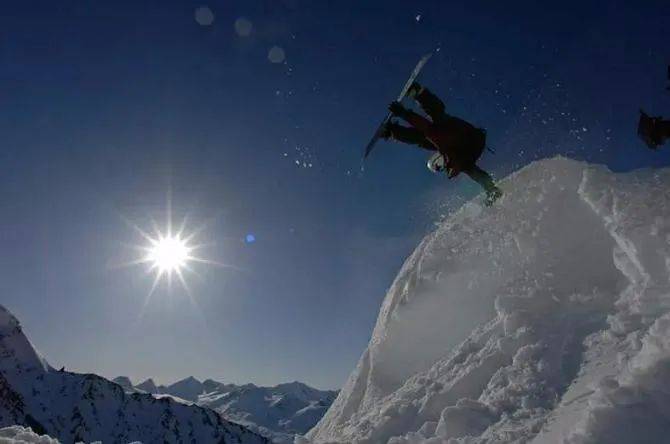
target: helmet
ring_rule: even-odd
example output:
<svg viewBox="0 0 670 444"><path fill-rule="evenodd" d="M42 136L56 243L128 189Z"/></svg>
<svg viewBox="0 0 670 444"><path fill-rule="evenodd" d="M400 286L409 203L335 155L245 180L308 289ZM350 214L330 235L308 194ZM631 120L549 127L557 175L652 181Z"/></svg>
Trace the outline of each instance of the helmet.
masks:
<svg viewBox="0 0 670 444"><path fill-rule="evenodd" d="M446 170L446 163L444 155L438 152L437 152L431 156L427 163L427 167L433 172L440 172Z"/></svg>

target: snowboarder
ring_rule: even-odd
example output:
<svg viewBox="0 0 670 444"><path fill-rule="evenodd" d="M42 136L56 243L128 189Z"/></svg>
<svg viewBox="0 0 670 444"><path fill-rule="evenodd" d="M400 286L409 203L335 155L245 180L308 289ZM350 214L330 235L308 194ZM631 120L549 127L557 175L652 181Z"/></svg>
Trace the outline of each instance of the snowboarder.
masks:
<svg viewBox="0 0 670 444"><path fill-rule="evenodd" d="M670 139L670 120L665 120L661 117L649 117L644 111L640 110L640 117L638 127L638 134L650 149L656 149Z"/></svg>
<svg viewBox="0 0 670 444"><path fill-rule="evenodd" d="M642 140L646 143L649 148L656 149L670 139L670 120L664 119L661 116L657 117L651 117L642 110L640 110L640 117L638 125L638 134ZM667 75L670 81L670 66L668 66ZM670 92L670 86L666 88Z"/></svg>
<svg viewBox="0 0 670 444"><path fill-rule="evenodd" d="M430 119L406 108L398 101L390 103L389 108L393 116L401 118L412 126L407 127L391 120L386 124L382 133L383 138L415 145L435 153L428 162L428 168L435 172L445 171L450 179L463 172L483 187L487 194L486 204L490 205L502 195L502 191L497 187L489 174L480 168L476 164L486 146L486 132L459 118L446 114L443 102L426 88L415 81L411 86L407 96L414 99Z"/></svg>

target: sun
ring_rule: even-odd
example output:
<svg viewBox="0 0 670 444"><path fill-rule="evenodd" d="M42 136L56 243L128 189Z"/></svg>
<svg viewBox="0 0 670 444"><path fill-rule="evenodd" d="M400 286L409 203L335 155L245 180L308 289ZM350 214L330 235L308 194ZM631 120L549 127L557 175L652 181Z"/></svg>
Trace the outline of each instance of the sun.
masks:
<svg viewBox="0 0 670 444"><path fill-rule="evenodd" d="M171 235L161 236L156 239L151 239L146 258L146 261L150 263L152 268L156 269L160 273L171 273L175 272L179 273L188 263L192 258L190 254L193 249L188 245L186 240L177 235L172 236Z"/></svg>
<svg viewBox="0 0 670 444"><path fill-rule="evenodd" d="M122 267L131 266L145 266L147 274L153 274L153 281L144 302L144 308L148 305L151 297L163 281L166 285L167 292L162 294L171 296L174 280L179 283L194 305L197 305L196 299L187 282L188 274L203 280L197 269L206 266L212 266L237 272L242 271L239 267L214 260L204 255L205 251L217 246L219 243L202 239L209 222L205 221L194 227L188 227L188 222L193 220L187 212L178 225L173 224L172 206L169 194L164 225L159 225L154 218L149 218L149 227L142 227L121 214L122 220L140 236L141 242L123 243L138 254L131 259L118 265ZM256 240L253 235L248 235L245 242L250 243Z"/></svg>

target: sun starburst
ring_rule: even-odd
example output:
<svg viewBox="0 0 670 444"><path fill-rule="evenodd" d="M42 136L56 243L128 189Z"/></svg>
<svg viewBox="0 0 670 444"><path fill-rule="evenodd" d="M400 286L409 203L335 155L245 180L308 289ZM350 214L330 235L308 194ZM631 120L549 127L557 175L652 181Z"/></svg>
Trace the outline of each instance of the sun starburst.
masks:
<svg viewBox="0 0 670 444"><path fill-rule="evenodd" d="M140 256L122 265L148 265L148 271L154 273L154 279L149 293L149 297L153 294L162 280L166 281L171 289L172 277L177 277L185 291L192 297L185 278L185 272L196 274L193 268L194 263L218 265L223 265L200 256L197 251L204 246L193 244L194 239L205 227L186 233L187 217L183 219L177 231L173 230L171 207L168 203L166 224L164 229L160 229L155 221L150 224L154 227L151 233L144 229L124 218L127 224L133 228L143 239L143 243L130 245L133 249L140 252Z"/></svg>
<svg viewBox="0 0 670 444"><path fill-rule="evenodd" d="M146 260L153 265L151 266L162 273L180 272L182 268L186 266L191 258L190 253L192 249L187 243L186 240L177 235L174 236L166 235L151 240L151 245L146 249L148 250Z"/></svg>
<svg viewBox="0 0 670 444"><path fill-rule="evenodd" d="M203 243L201 239L205 230L214 218L193 227L191 219L187 213L176 227L173 223L171 199L168 195L165 223L162 227L154 220L150 220L150 228L143 228L121 214L123 221L137 233L143 240L125 245L139 254L129 261L120 263L119 266L146 266L147 272L153 274L153 281L146 296L141 313L148 305L154 293L158 290L161 283L166 283L167 295L172 294L172 283L176 278L194 306L198 307L196 298L187 284L187 274L202 278L196 268L204 266L213 266L232 270L238 272L243 270L238 267L216 261L205 256L205 251L218 244L210 242ZM246 241L250 242L248 235Z"/></svg>
<svg viewBox="0 0 670 444"><path fill-rule="evenodd" d="M190 294L189 288L184 277L185 271L194 272L191 266L194 262L205 263L211 263L207 259L200 257L196 254L198 246L191 244L195 233L184 235L183 223L181 229L176 233L172 232L171 224L169 223L164 231L159 230L154 223L154 234L150 235L133 224L133 226L143 237L145 241L144 245L134 247L141 251L141 257L133 262L133 264L149 264L148 270L154 272L154 281L149 294L154 292L160 281L165 277L170 287L174 275L178 278L183 288Z"/></svg>

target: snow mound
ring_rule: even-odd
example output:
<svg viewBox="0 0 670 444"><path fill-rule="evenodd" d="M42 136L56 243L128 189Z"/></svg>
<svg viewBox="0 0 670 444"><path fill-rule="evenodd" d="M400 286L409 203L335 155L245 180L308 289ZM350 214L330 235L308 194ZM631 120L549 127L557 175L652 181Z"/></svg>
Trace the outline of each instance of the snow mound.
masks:
<svg viewBox="0 0 670 444"><path fill-rule="evenodd" d="M605 168L558 157L533 163L500 183L506 194L494 207L485 209L474 203L467 204L422 241L404 265L385 298L370 343L330 410L302 442L365 443L549 443L663 442L670 430L670 392L664 383L670 376L670 294L670 170L648 170L616 175Z"/></svg>
<svg viewBox="0 0 670 444"><path fill-rule="evenodd" d="M15 426L0 428L0 444L59 444L59 441L46 435L39 435L33 432L31 428L27 427L27 428L15 425Z"/></svg>

